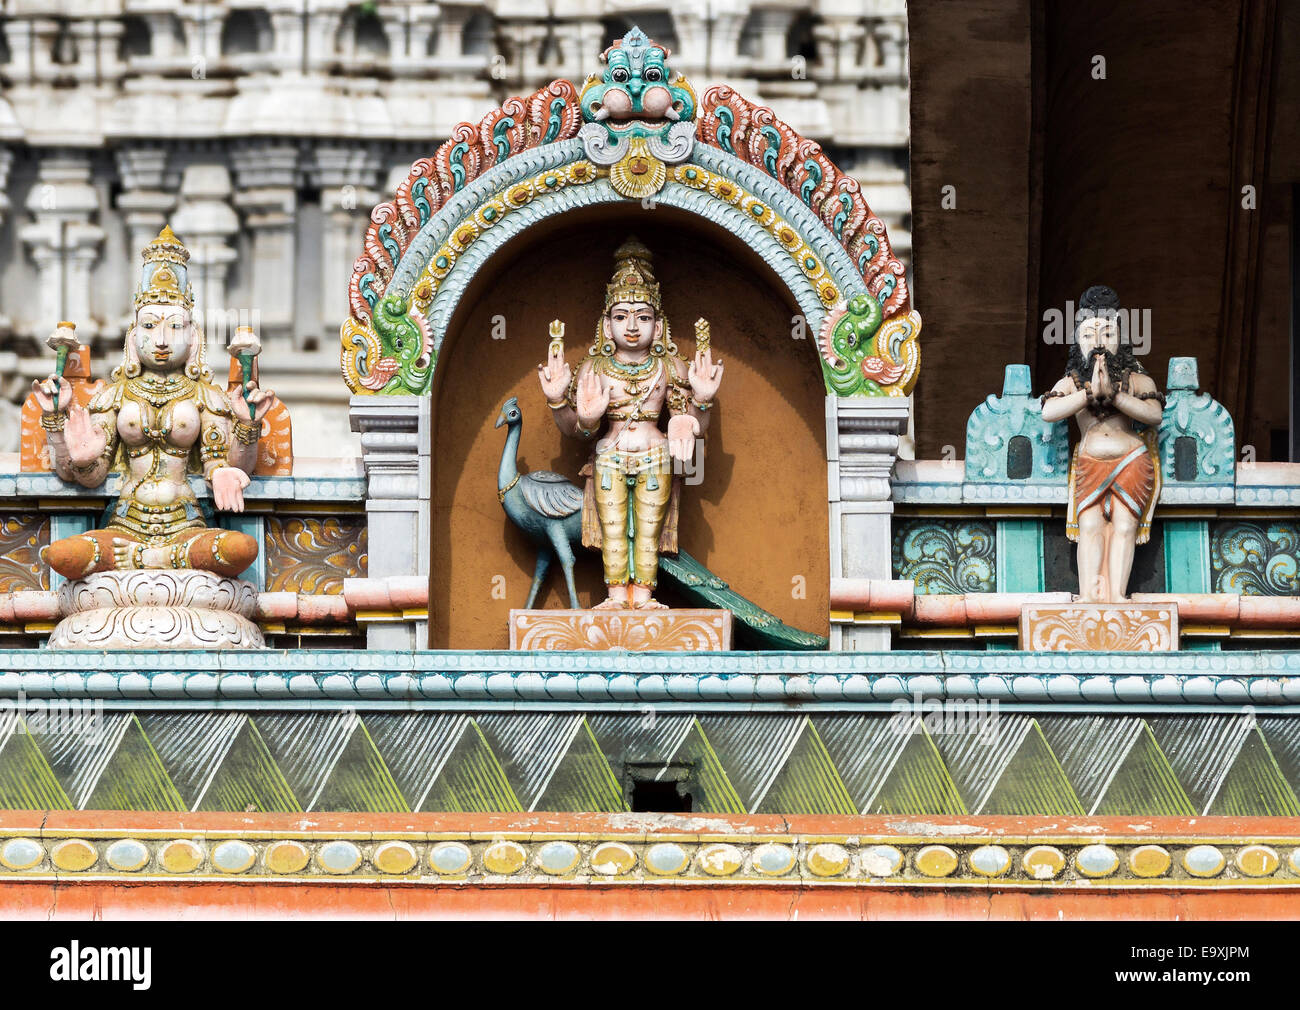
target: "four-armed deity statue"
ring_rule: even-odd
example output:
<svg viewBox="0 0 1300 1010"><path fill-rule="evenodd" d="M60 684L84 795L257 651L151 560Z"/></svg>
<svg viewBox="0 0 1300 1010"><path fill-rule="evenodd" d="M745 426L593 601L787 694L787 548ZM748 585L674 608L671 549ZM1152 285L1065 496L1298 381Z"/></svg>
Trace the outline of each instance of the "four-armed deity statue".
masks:
<svg viewBox="0 0 1300 1010"><path fill-rule="evenodd" d="M1117 602L1126 600L1135 547L1149 540L1152 514L1160 491L1159 453L1156 438L1163 410L1163 396L1135 357L1130 343L1121 339L1119 299L1112 289L1095 285L1080 297L1076 328L1065 375L1043 398L1042 417L1050 423L1074 416L1082 433L1070 469L1067 535L1076 542L1081 601L1088 602Z"/></svg>
<svg viewBox="0 0 1300 1010"><path fill-rule="evenodd" d="M665 606L654 599L659 551L676 552L680 480L674 477L673 460L689 461L704 430L723 374L723 364L712 359L706 322L697 322L696 354L690 364L678 354L662 304L660 286L653 273L650 250L632 237L615 252L616 265L591 347L575 373L564 361L560 326L555 325L547 362L538 366L541 387L562 434L596 440L591 464L582 471L588 480L583 509L583 545L601 549L608 596L596 609L657 609ZM664 410L669 414L666 433L659 425Z"/></svg>
<svg viewBox="0 0 1300 1010"><path fill-rule="evenodd" d="M254 561L259 545L243 532L209 528L188 479L198 472L210 483L216 508L237 513L244 508L243 491L255 466L262 418L272 403L272 394L248 382L244 396L230 396L216 384L204 358L204 335L191 314L194 304L187 273L188 251L166 227L145 249L132 326L126 337L122 363L87 408L74 405L68 381L57 374L34 384L53 469L62 479L94 489L116 472L122 480L106 527L60 539L49 546L48 564L67 579L65 609L76 620L57 629L52 643L75 647L105 644L125 621L139 631L146 616L163 644L176 648L261 644L257 628L246 621L253 589L233 580ZM110 575L148 569L154 576L132 583ZM178 627L174 638L158 628L158 621ZM187 641L196 626L213 632ZM182 573L201 573L207 578L183 578ZM99 613L88 625L85 611ZM130 615L140 605L148 613ZM207 614L211 603L220 615Z"/></svg>

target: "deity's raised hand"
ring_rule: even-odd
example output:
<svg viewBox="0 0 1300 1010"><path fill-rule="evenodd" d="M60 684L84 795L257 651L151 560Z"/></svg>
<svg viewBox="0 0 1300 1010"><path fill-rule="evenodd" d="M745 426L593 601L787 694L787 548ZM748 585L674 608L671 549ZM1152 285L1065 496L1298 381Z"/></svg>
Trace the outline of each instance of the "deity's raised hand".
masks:
<svg viewBox="0 0 1300 1010"><path fill-rule="evenodd" d="M68 411L65 429L65 440L72 463L83 466L98 459L107 445L107 437L102 429L91 420L89 413L85 408L74 404Z"/></svg>
<svg viewBox="0 0 1300 1010"><path fill-rule="evenodd" d="M579 420L584 428L590 428L603 417L610 401L610 390L606 388L599 375L589 369L580 376L576 393L576 408Z"/></svg>
<svg viewBox="0 0 1300 1010"><path fill-rule="evenodd" d="M57 386L59 409L59 413L66 413L73 402L73 392L70 383L64 378L51 374L45 381L33 380L32 387L35 398L38 405L45 414L55 413L54 396Z"/></svg>
<svg viewBox="0 0 1300 1010"><path fill-rule="evenodd" d="M723 373L723 363L719 360L715 365L712 360L711 351L707 349L697 352L694 359L688 367L688 380L695 398L698 402L709 403L715 398Z"/></svg>
<svg viewBox="0 0 1300 1010"><path fill-rule="evenodd" d="M263 419L273 402L275 394L270 390L260 390L254 381L250 380L244 387L244 395L230 396L233 413L236 419L245 422L259 422ZM245 395L253 401L255 414L250 418L248 405L245 401Z"/></svg>
<svg viewBox="0 0 1300 1010"><path fill-rule="evenodd" d="M572 377L570 366L565 362L562 349L552 346L546 362L538 365L539 381L548 403L556 403L565 397Z"/></svg>

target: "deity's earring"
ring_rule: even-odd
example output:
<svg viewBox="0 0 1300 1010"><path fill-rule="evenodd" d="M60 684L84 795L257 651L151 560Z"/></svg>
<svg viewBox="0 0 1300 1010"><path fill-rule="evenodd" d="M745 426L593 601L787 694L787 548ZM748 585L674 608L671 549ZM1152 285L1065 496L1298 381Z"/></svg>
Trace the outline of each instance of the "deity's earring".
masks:
<svg viewBox="0 0 1300 1010"><path fill-rule="evenodd" d="M124 351L124 373L127 378L136 378L142 373L142 366L139 360L138 350L135 343L136 339L136 332L135 327L131 326L127 333Z"/></svg>
<svg viewBox="0 0 1300 1010"><path fill-rule="evenodd" d="M613 355L615 348L608 331L608 321L603 319L598 325L598 333L601 339L600 354L603 356L608 357Z"/></svg>

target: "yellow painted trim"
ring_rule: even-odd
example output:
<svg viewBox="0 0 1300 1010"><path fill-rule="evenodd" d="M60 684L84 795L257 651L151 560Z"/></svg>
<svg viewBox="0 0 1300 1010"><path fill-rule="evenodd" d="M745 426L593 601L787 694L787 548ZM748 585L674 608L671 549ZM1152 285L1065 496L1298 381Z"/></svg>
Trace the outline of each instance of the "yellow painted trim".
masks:
<svg viewBox="0 0 1300 1010"><path fill-rule="evenodd" d="M1019 632L1018 626L1014 624L1006 625L980 625L978 624L974 626L974 635L977 637L999 637L1016 636Z"/></svg>
<svg viewBox="0 0 1300 1010"><path fill-rule="evenodd" d="M83 498L42 498L37 500L37 506L39 510L61 512L71 511L92 510L98 514L102 512L104 507L102 500Z"/></svg>
<svg viewBox="0 0 1300 1010"><path fill-rule="evenodd" d="M913 638L974 638L974 632L969 628L958 627L948 628L930 628L924 629L911 627L902 629L901 633L902 637Z"/></svg>
<svg viewBox="0 0 1300 1010"><path fill-rule="evenodd" d="M1231 631L1230 637L1237 638L1295 638L1300 637L1300 629L1265 629L1238 629Z"/></svg>
<svg viewBox="0 0 1300 1010"><path fill-rule="evenodd" d="M854 612L853 619L853 624L901 624L901 614L896 612L871 611Z"/></svg>
<svg viewBox="0 0 1300 1010"><path fill-rule="evenodd" d="M427 609L391 610L357 610L354 615L354 620L358 623L381 621L386 622L399 622L419 620L427 620L428 614Z"/></svg>

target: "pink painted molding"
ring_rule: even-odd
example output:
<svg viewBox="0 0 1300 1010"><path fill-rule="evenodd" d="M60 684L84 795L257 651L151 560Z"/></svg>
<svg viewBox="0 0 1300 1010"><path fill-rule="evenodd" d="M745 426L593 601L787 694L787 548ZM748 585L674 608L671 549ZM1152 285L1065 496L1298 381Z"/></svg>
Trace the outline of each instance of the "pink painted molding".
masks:
<svg viewBox="0 0 1300 1010"><path fill-rule="evenodd" d="M0 594L0 623L21 623L57 620L60 616L57 594L53 591L35 590Z"/></svg>
<svg viewBox="0 0 1300 1010"><path fill-rule="evenodd" d="M929 594L913 595L914 582L902 580L831 579L830 604L831 611L868 611L896 613L908 624L942 627L1018 623L1023 605L1072 603L1070 593L1015 593ZM1182 624L1222 625L1234 629L1300 629L1300 596L1247 596L1232 594L1132 594L1134 604L1177 603Z"/></svg>
<svg viewBox="0 0 1300 1010"><path fill-rule="evenodd" d="M389 576L372 578L349 578L344 580L343 597L352 611L369 610L390 611L428 608L428 578L424 576Z"/></svg>

